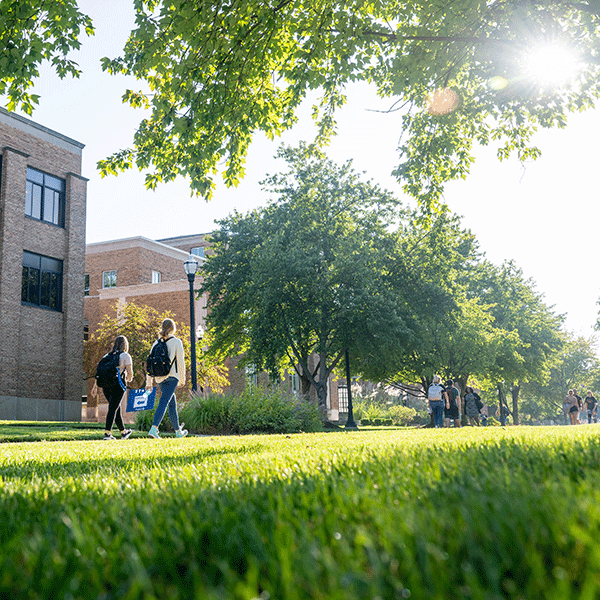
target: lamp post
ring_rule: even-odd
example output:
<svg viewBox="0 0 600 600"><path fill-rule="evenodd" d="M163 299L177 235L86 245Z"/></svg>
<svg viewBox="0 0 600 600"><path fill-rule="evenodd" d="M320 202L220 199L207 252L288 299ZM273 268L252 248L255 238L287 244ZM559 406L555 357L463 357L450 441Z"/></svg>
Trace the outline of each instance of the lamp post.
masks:
<svg viewBox="0 0 600 600"><path fill-rule="evenodd" d="M357 426L354 420L353 413L350 372L349 351L347 348L345 352L346 374L347 389L348 409L348 416L347 421L345 427L347 429L357 429Z"/></svg>
<svg viewBox="0 0 600 600"><path fill-rule="evenodd" d="M194 283L195 277L199 264L195 256L190 254L184 263L184 270L188 277L190 297L190 335L191 357L191 369L192 391L197 393L197 376L196 353L196 329L195 320L194 297Z"/></svg>

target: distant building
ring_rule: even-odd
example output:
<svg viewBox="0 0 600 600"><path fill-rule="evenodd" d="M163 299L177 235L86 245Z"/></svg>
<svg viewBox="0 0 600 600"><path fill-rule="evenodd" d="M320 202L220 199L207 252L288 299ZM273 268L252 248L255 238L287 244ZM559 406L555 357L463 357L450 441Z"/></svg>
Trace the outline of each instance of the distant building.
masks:
<svg viewBox="0 0 600 600"><path fill-rule="evenodd" d="M82 287L84 279L86 200L87 180L81 176L82 153L84 145L21 116L0 109L0 340L0 419L39 420L81 420L83 301Z"/></svg>

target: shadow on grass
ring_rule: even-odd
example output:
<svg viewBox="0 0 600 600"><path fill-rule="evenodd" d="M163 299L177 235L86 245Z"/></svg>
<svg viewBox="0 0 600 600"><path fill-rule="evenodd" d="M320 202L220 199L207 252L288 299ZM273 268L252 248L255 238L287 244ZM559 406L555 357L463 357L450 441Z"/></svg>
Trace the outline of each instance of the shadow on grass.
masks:
<svg viewBox="0 0 600 600"><path fill-rule="evenodd" d="M216 456L239 455L257 454L263 450L263 444L255 443L235 447L215 448L201 448L181 455L155 454L148 456L122 457L110 456L99 458L67 460L63 462L47 462L40 460L23 461L18 465L10 465L2 468L0 472L4 479L28 479L49 477L55 479L78 477L100 473L105 470L111 478L117 478L125 473L138 473L142 470L150 470L154 468L169 469L185 466L195 463L199 463ZM148 444L156 444L161 442L149 441Z"/></svg>

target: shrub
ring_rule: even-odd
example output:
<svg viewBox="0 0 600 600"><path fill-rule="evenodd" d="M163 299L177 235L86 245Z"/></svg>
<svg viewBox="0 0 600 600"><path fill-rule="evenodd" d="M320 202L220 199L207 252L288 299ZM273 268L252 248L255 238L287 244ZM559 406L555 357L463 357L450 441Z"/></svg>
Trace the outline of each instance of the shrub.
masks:
<svg viewBox="0 0 600 600"><path fill-rule="evenodd" d="M385 417L386 408L374 403L370 400L362 399L353 404L353 412L354 418L362 420L364 418L372 421L377 418L381 418Z"/></svg>
<svg viewBox="0 0 600 600"><path fill-rule="evenodd" d="M361 419L360 418L360 422L361 426L369 426L371 425L371 421L369 419L365 418Z"/></svg>
<svg viewBox="0 0 600 600"><path fill-rule="evenodd" d="M203 397L197 396L180 407L180 421L186 423L186 428L192 432L206 434L287 433L321 431L322 425L317 406L310 402L293 396L288 396L278 391L267 391L260 388L245 389L242 394L210 395ZM152 419L153 411L148 411L135 422L141 430L149 429ZM163 420L164 430L169 431L170 425L168 417Z"/></svg>
<svg viewBox="0 0 600 600"><path fill-rule="evenodd" d="M395 425L406 426L410 424L415 418L417 414L416 409L407 407L400 405L396 405L389 408L389 413L390 417Z"/></svg>
<svg viewBox="0 0 600 600"><path fill-rule="evenodd" d="M383 420L383 425L388 426L394 425L393 424L393 420L390 418Z"/></svg>

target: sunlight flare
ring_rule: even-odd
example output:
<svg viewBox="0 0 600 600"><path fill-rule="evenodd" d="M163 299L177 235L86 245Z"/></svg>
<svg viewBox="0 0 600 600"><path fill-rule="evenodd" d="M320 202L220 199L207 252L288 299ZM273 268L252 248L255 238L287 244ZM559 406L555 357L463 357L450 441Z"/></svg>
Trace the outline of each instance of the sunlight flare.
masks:
<svg viewBox="0 0 600 600"><path fill-rule="evenodd" d="M545 88L562 86L566 84L576 76L581 68L580 59L574 50L563 44L553 42L539 45L527 52L522 61L523 74L530 82Z"/></svg>

